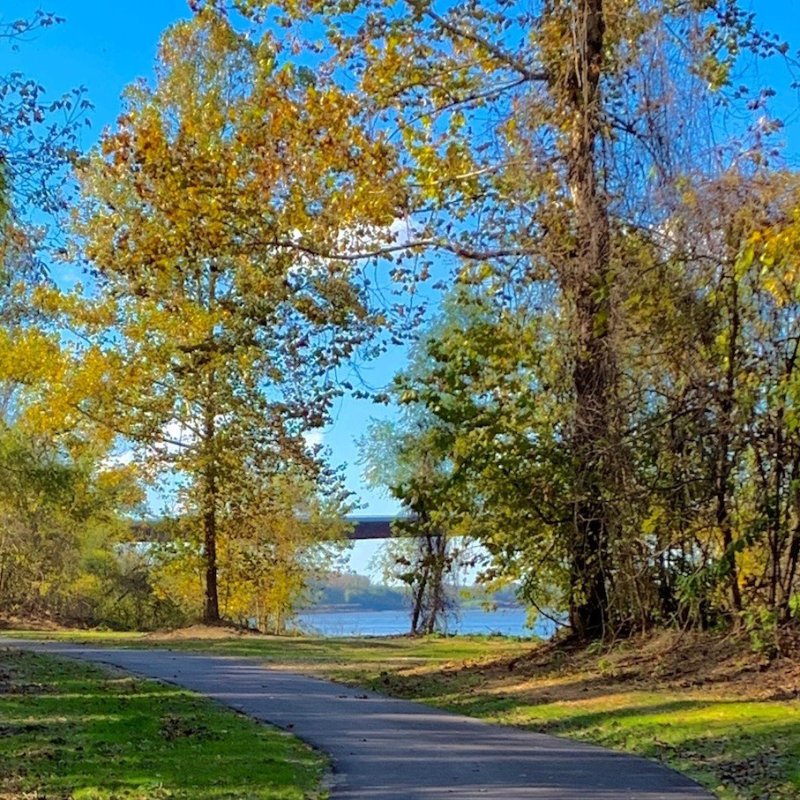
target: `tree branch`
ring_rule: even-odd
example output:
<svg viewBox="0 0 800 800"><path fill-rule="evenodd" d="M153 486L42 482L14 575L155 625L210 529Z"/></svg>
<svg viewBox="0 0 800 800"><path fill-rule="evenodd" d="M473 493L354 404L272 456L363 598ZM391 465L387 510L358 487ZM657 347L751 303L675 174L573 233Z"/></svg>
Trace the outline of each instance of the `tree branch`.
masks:
<svg viewBox="0 0 800 800"><path fill-rule="evenodd" d="M527 80L539 82L548 82L550 78L548 72L542 69L536 70L532 69L520 59L489 40L473 31L465 30L438 14L429 7L422 12L443 29L454 36L470 41L478 45L507 66L515 70ZM419 7L421 3L417 2L413 4Z"/></svg>
<svg viewBox="0 0 800 800"><path fill-rule="evenodd" d="M352 253L346 252L329 252L307 245L289 240L272 240L260 243L263 247L294 250L310 256L337 261L353 262L381 257L399 251L429 248L443 250L464 259L482 261L498 258L523 257L532 255L531 249L515 247L480 250L460 245L456 243L432 239L422 239L399 244L389 244L375 249Z"/></svg>

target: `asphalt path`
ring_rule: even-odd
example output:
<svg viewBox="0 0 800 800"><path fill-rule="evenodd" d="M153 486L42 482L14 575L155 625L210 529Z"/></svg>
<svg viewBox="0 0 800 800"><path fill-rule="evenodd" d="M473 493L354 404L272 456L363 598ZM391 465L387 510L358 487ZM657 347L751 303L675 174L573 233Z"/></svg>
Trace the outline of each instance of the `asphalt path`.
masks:
<svg viewBox="0 0 800 800"><path fill-rule="evenodd" d="M130 672L190 689L257 719L291 732L330 757L333 769L331 800L562 800L696 800L713 798L692 781L655 762L547 735L497 725L274 668L264 667L257 659L197 655L164 650L111 649L59 644L44 644L0 639L0 645L37 650L117 667Z"/></svg>

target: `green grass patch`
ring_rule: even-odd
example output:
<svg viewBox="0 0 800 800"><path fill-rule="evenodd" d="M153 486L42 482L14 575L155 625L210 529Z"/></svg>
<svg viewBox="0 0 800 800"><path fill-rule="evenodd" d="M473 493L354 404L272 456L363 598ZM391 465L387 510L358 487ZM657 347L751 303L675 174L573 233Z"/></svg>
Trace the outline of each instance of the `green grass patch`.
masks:
<svg viewBox="0 0 800 800"><path fill-rule="evenodd" d="M321 797L320 783L326 760L292 736L264 726L187 691L65 659L0 648L0 798L69 798L73 800L156 800L163 798L191 798L195 800L297 800Z"/></svg>
<svg viewBox="0 0 800 800"><path fill-rule="evenodd" d="M439 694L429 685L422 694L425 701L434 705L496 722L587 741L657 759L696 779L722 798L786 800L800 797L800 703L738 701L731 698L711 699L701 694L669 691L651 692L624 691L582 701L533 702L512 695L495 696L478 693L463 700L449 687L448 694Z"/></svg>
<svg viewBox="0 0 800 800"><path fill-rule="evenodd" d="M586 741L662 761L706 786L724 800L797 800L800 796L800 701L750 699L745 692L728 689L667 688L645 690L614 681L603 682L596 673L563 671L560 676L536 679L515 675L511 669L504 676L501 665L443 669L377 672L366 663L357 671L352 669L347 679L369 688L489 721Z"/></svg>
<svg viewBox="0 0 800 800"><path fill-rule="evenodd" d="M149 647L210 654L256 657L267 663L285 665L298 665L304 669L341 677L352 674L359 678L365 673L424 666L442 665L494 658L513 657L530 651L532 640L497 636L364 637L334 637L246 635L203 639L183 638L153 634L71 630L53 632L0 630L0 637L131 648Z"/></svg>

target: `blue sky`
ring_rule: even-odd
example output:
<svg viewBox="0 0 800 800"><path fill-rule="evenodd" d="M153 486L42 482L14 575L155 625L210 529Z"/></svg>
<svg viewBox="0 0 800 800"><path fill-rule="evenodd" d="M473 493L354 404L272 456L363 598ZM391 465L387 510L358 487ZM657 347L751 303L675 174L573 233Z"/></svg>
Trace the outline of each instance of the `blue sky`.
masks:
<svg viewBox="0 0 800 800"><path fill-rule="evenodd" d="M186 0L139 0L136 4L91 0L48 0L44 7L67 19L64 24L38 33L23 44L16 53L0 53L0 72L18 70L38 80L53 99L75 86L84 85L95 108L91 114L92 126L84 130L82 144L89 148L105 126L113 124L120 110L120 92L138 77L150 77L159 38L163 30L173 22L191 16ZM396 511L395 503L382 493L365 489L361 479L356 440L364 434L369 417L386 416L389 412L366 401L348 399L339 402L334 410L333 423L325 433L325 442L331 448L334 462L345 463L348 484L364 505L360 513L387 514ZM789 80L776 64L766 63L759 67L758 81L775 86L779 93L774 109L789 122L785 134L791 161L800 161L800 93L789 88ZM795 52L800 45L800 13L797 0L753 0L749 4L762 27L778 33L790 43ZM393 352L361 370L369 384L384 384L402 364L402 353ZM43 5L26 0L0 0L0 17L7 21L30 14ZM352 561L362 571L374 548L361 542Z"/></svg>

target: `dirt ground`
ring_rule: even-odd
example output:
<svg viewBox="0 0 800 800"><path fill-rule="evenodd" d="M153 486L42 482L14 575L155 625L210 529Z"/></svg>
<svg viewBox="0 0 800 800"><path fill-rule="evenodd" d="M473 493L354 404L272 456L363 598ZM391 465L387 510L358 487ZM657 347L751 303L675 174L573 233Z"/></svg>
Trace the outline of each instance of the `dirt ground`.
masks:
<svg viewBox="0 0 800 800"><path fill-rule="evenodd" d="M145 640L162 641L207 640L216 640L229 639L233 637L251 638L263 638L263 635L256 632L246 630L240 627L224 625L214 626L196 624L187 627L168 631L159 631L147 634L143 637Z"/></svg>
<svg viewBox="0 0 800 800"><path fill-rule="evenodd" d="M541 701L578 700L620 689L643 691L671 689L701 689L712 694L736 695L742 699L783 701L800 699L800 633L783 634L782 655L770 660L754 652L745 635L667 632L637 637L602 646L572 647L558 643L546 644L521 656L480 663L454 665L441 671L456 676L471 672L484 684L500 683L526 689L526 695L539 694Z"/></svg>

